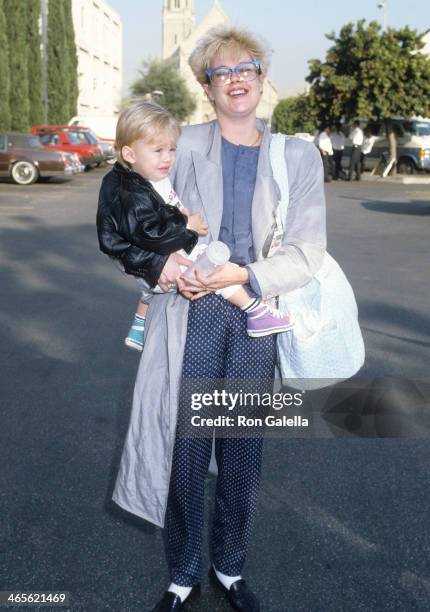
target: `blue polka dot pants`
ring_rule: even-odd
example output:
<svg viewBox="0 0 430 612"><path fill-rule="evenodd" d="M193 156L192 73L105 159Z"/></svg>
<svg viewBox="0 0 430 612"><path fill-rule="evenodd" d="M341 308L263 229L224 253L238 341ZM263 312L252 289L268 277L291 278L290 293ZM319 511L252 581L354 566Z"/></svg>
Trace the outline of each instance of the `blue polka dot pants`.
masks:
<svg viewBox="0 0 430 612"><path fill-rule="evenodd" d="M208 391L212 391L210 379L227 379L273 379L276 350L275 337L250 338L246 332L246 315L219 296L212 294L190 304L187 335L182 374L183 379L208 379ZM215 438L215 449L218 468L214 515L211 536L211 547L212 559L217 569L227 575L233 576L241 574L249 542L259 489L263 444L262 433L257 438ZM177 437L175 442L164 536L166 555L172 581L181 586L192 586L200 580L202 569L202 539L204 504L204 487L211 456L212 440L208 438L187 438ZM189 395L186 401L181 393L179 404L179 415L190 412Z"/></svg>

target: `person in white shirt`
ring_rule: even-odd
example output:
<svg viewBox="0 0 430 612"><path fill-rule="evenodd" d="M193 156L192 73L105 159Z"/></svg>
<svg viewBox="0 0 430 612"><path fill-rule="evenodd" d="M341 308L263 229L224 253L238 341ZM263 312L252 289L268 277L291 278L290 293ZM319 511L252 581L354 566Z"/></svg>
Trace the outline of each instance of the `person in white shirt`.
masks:
<svg viewBox="0 0 430 612"><path fill-rule="evenodd" d="M333 148L330 136L331 131L329 126L326 126L320 133L318 139L318 146L322 159L324 171L324 182L331 182L331 176L333 173Z"/></svg>
<svg viewBox="0 0 430 612"><path fill-rule="evenodd" d="M356 180L359 181L361 177L361 150L364 138L364 135L360 125L359 121L353 121L353 128L350 134L350 138L352 142L352 148L350 162L349 173L348 180L351 181L355 171L356 175Z"/></svg>
<svg viewBox="0 0 430 612"><path fill-rule="evenodd" d="M335 124L337 125L331 130L330 138L332 143L333 151L333 160L334 164L333 171L333 180L337 180L342 176L342 172L341 163L343 154L345 139L344 135L339 124Z"/></svg>
<svg viewBox="0 0 430 612"><path fill-rule="evenodd" d="M363 174L365 165L365 160L366 156L370 154L373 148L374 144L378 137L372 134L370 129L366 128L364 131L364 138L362 147L361 152L361 171Z"/></svg>

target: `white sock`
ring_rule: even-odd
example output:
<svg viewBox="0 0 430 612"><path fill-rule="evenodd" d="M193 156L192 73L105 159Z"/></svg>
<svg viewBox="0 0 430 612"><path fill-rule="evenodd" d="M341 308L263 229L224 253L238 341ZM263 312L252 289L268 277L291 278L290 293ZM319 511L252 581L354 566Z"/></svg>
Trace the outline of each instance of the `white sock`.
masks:
<svg viewBox="0 0 430 612"><path fill-rule="evenodd" d="M220 572L213 566L215 572L217 577L222 584L229 590L232 584L237 581L241 579L241 575L237 576L228 576Z"/></svg>
<svg viewBox="0 0 430 612"><path fill-rule="evenodd" d="M184 602L190 593L192 589L191 587L185 587L174 584L176 583L171 583L168 589L168 591L172 592L176 594L180 597L182 603L183 602Z"/></svg>
<svg viewBox="0 0 430 612"><path fill-rule="evenodd" d="M260 305L260 300L256 298L251 298L245 305L241 307L241 310L248 312L252 312L254 309Z"/></svg>

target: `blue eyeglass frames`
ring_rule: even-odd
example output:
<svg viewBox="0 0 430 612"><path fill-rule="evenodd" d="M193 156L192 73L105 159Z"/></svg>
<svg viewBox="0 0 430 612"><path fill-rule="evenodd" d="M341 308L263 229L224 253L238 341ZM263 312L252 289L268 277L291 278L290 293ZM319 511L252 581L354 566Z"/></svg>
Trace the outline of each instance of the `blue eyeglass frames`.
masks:
<svg viewBox="0 0 430 612"><path fill-rule="evenodd" d="M226 66L221 66L213 68L207 68L205 72L208 84L211 83L216 86L222 86L230 83L234 72L240 81L251 81L257 78L257 75L261 75L261 65L259 61L255 60L249 60L251 61L241 62L233 68Z"/></svg>

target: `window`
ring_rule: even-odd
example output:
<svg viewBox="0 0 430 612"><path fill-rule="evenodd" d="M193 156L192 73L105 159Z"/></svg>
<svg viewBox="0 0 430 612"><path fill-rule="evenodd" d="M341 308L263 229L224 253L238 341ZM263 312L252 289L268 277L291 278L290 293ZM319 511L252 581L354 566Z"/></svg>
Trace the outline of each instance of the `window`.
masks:
<svg viewBox="0 0 430 612"><path fill-rule="evenodd" d="M6 135L4 134L0 134L0 150L5 150L6 148Z"/></svg>
<svg viewBox="0 0 430 612"><path fill-rule="evenodd" d="M41 148L42 146L38 136L28 136L24 134L15 134L10 136L9 141L9 145L19 148L31 147L32 148Z"/></svg>
<svg viewBox="0 0 430 612"><path fill-rule="evenodd" d="M59 145L59 136L56 134L44 134L39 137L41 142L44 146L48 146L50 145L52 146Z"/></svg>
<svg viewBox="0 0 430 612"><path fill-rule="evenodd" d="M28 137L28 146L30 146L32 148L39 148L42 146L40 140L38 136L30 136L32 137Z"/></svg>
<svg viewBox="0 0 430 612"><path fill-rule="evenodd" d="M68 138L71 143L75 145L83 144L81 139L80 138L80 133L78 132L70 132L72 131L68 132Z"/></svg>
<svg viewBox="0 0 430 612"><path fill-rule="evenodd" d="M98 144L98 140L94 133L92 131L88 130L84 134L87 140L90 144Z"/></svg>
<svg viewBox="0 0 430 612"><path fill-rule="evenodd" d="M405 122L405 129L406 131L418 136L430 136L430 121L412 121L410 122Z"/></svg>
<svg viewBox="0 0 430 612"><path fill-rule="evenodd" d="M84 145L91 144L97 144L97 139L93 135L86 131L70 131L68 133L70 141L74 144Z"/></svg>
<svg viewBox="0 0 430 612"><path fill-rule="evenodd" d="M180 0L175 0L174 4L175 8L175 9L179 9L180 7Z"/></svg>

